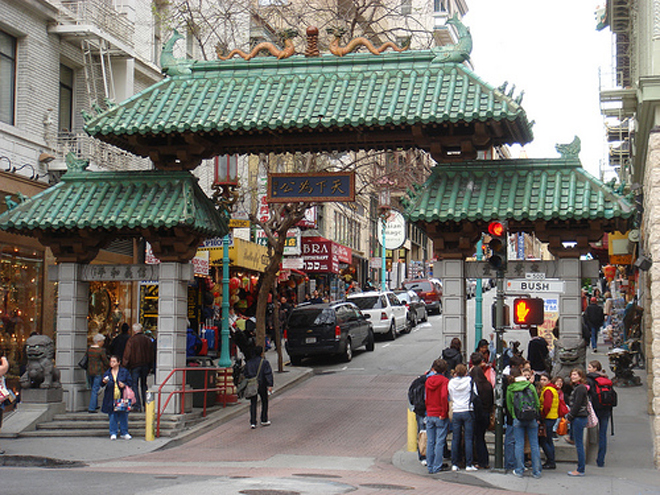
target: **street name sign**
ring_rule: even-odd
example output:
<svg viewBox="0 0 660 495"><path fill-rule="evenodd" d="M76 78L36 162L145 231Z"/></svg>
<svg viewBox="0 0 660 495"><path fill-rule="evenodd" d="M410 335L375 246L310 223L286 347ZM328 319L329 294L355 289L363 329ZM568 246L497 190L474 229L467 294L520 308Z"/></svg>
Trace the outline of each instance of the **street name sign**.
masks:
<svg viewBox="0 0 660 495"><path fill-rule="evenodd" d="M541 280L543 281L529 280L506 280L506 292L517 293L564 293L564 281L558 280Z"/></svg>

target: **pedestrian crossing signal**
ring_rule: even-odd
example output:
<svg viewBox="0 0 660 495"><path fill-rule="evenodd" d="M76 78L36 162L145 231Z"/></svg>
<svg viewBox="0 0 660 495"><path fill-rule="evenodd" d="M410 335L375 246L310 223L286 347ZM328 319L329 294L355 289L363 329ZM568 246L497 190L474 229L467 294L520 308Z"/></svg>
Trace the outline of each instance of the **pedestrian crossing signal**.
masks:
<svg viewBox="0 0 660 495"><path fill-rule="evenodd" d="M541 298L517 298L514 300L513 315L513 319L515 324L527 326L534 325L539 325L543 324L545 319L544 308L544 300Z"/></svg>

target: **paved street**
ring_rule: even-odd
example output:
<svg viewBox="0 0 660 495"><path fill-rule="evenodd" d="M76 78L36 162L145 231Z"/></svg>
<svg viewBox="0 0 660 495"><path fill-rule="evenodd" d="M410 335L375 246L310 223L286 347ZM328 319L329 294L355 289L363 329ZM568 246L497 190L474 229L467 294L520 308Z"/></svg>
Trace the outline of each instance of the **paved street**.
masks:
<svg viewBox="0 0 660 495"><path fill-rule="evenodd" d="M542 480L522 479L490 472L427 474L414 453L406 452L406 392L409 382L439 354L442 346L440 318L435 316L393 342L379 341L373 353L358 351L350 364L328 359L309 360L302 363L314 373L310 378L273 397L271 404L271 427L249 428L247 410L237 410L210 430L189 441L168 443L162 439L149 443L137 438L127 442L111 442L105 439L45 439L37 441L55 457L87 461L87 467L68 469L2 468L2 493L20 494L47 493L54 495L106 490L110 487L121 493L158 494L234 494L265 495L367 493L372 494L416 493L471 494L503 493L501 489L516 490L520 493L580 493L587 487L603 494L660 493L660 477L652 465L648 418L645 414L645 388L619 389L620 404L615 414L617 436L611 438L607 469L599 471L592 463L587 466L588 477L575 480L565 476L572 464L560 464L557 471L544 472ZM8 454L34 453L36 443L18 439L1 441ZM275 373L276 387L282 384L286 375ZM272 351L268 357L275 362Z"/></svg>

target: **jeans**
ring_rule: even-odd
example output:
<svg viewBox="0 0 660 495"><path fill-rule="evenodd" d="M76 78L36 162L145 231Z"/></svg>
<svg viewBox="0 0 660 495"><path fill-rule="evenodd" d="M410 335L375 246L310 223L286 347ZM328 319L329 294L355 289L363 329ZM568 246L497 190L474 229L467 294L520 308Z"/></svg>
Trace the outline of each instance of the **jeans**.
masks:
<svg viewBox="0 0 660 495"><path fill-rule="evenodd" d="M584 430L586 427L588 417L575 417L571 423L574 441L577 453L578 461L577 471L580 473L584 473L586 460L585 459L584 436Z"/></svg>
<svg viewBox="0 0 660 495"><path fill-rule="evenodd" d="M543 450L548 464L555 464L555 450L553 438L553 432L555 424L557 421L557 419L547 419L547 417L544 421L546 429L546 437L540 437L539 440L540 446Z"/></svg>
<svg viewBox="0 0 660 495"><path fill-rule="evenodd" d="M257 402L259 396L261 399L261 422L264 423L268 421L268 392L267 388L260 387L258 391L258 395L250 398L250 425L256 425L257 407Z"/></svg>
<svg viewBox="0 0 660 495"><path fill-rule="evenodd" d="M515 469L515 438L513 425L507 424L505 429L504 448L505 465L504 466L506 470L511 471Z"/></svg>
<svg viewBox="0 0 660 495"><path fill-rule="evenodd" d="M611 409L602 409L595 411L597 416L599 420L599 440L598 447L597 464L599 467L603 467L606 453L607 449L607 433L609 422L611 417L612 411Z"/></svg>
<svg viewBox="0 0 660 495"><path fill-rule="evenodd" d="M598 333L600 327L595 327L595 326L590 328L591 334L591 346L593 350L597 349L597 345Z"/></svg>
<svg viewBox="0 0 660 495"><path fill-rule="evenodd" d="M109 414L109 427L110 435L118 435L118 425L121 436L128 434L128 412L124 411L114 411Z"/></svg>
<svg viewBox="0 0 660 495"><path fill-rule="evenodd" d="M430 416L426 418L427 444L427 468L429 473L432 474L440 471L443 463L443 455L446 439L449 429L449 419Z"/></svg>
<svg viewBox="0 0 660 495"><path fill-rule="evenodd" d="M487 467L489 464L489 456L485 438L486 431L487 431L490 419L489 418L481 419L475 419L474 426L474 456L477 464L482 467Z"/></svg>
<svg viewBox="0 0 660 495"><path fill-rule="evenodd" d="M98 406L98 396L102 381L103 375L96 375L94 376L90 376L88 377L91 384L91 395L89 404L88 409L89 412L95 412Z"/></svg>
<svg viewBox="0 0 660 495"><path fill-rule="evenodd" d="M150 369L150 365L136 366L130 370L132 381L132 385L136 398L136 403L134 409L138 411L142 409L142 404L146 404L147 377Z"/></svg>
<svg viewBox="0 0 660 495"><path fill-rule="evenodd" d="M524 469L524 455L525 433L528 435L531 452L532 468L532 475L536 477L541 476L541 463L540 450L538 440L538 424L536 420L522 421L514 419L515 450L516 466L514 474L522 476Z"/></svg>
<svg viewBox="0 0 660 495"><path fill-rule="evenodd" d="M473 412L469 411L463 411L461 412L454 412L452 422L452 464L456 466L460 463L460 453L463 427L465 431L465 446L466 466L473 466L473 439L474 417Z"/></svg>

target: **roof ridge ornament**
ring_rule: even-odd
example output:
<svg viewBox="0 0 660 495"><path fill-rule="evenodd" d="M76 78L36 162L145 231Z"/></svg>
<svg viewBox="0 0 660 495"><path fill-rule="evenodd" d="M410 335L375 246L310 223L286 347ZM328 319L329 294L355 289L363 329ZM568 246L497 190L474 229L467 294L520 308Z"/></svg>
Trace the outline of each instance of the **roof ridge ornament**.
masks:
<svg viewBox="0 0 660 495"><path fill-rule="evenodd" d="M89 165L89 161L84 159L78 159L73 152L69 152L66 156L65 159L67 170L71 172L81 172L86 170Z"/></svg>
<svg viewBox="0 0 660 495"><path fill-rule="evenodd" d="M565 144L556 144L555 147L556 151L560 154L562 159L577 159L579 154L581 150L581 142L580 138L576 135L571 143Z"/></svg>
<svg viewBox="0 0 660 495"><path fill-rule="evenodd" d="M454 14L454 16L446 21L446 23L455 27L459 35L459 39L457 43L453 45L433 48L432 50L436 55L432 62L436 63L450 63L448 62L462 63L470 59L470 55L473 47L470 29L464 25L458 17L458 14Z"/></svg>
<svg viewBox="0 0 660 495"><path fill-rule="evenodd" d="M174 57L173 52L173 48L177 41L185 37L174 28L172 36L163 46L161 54L161 68L162 72L170 76L183 75L189 75L192 73L191 68L195 61L190 59L179 59Z"/></svg>
<svg viewBox="0 0 660 495"><path fill-rule="evenodd" d="M397 46L394 42L389 41L376 48L371 41L364 37L353 38L347 45L343 47L339 46L339 41L346 31L343 27L331 27L326 29L326 32L334 37L329 46L329 50L333 55L341 57L352 52L361 46L364 46L371 53L375 55L380 55L388 48L398 52L407 51L410 47L410 38L408 37L402 47Z"/></svg>
<svg viewBox="0 0 660 495"><path fill-rule="evenodd" d="M262 51L267 50L271 55L276 57L281 60L289 57L295 54L295 48L292 39L300 34L294 29L285 29L277 34L284 41L284 49L280 49L271 42L264 42L257 44L248 54L239 49L232 50L227 56L223 56L220 46L216 46L216 52L219 59L224 61L233 58L236 54L247 61L257 56Z"/></svg>

